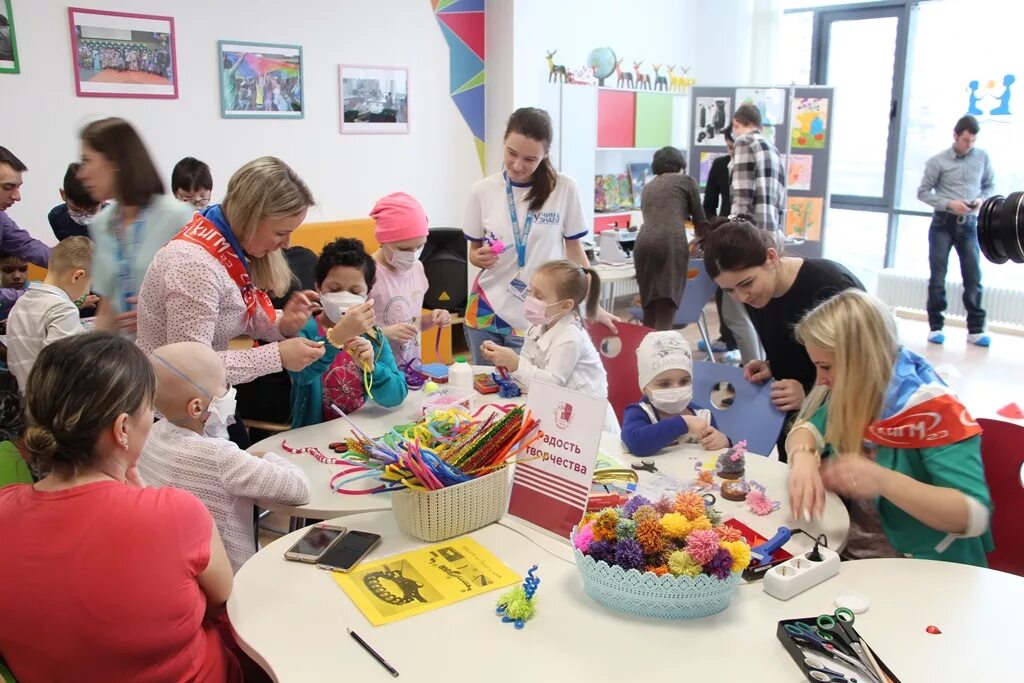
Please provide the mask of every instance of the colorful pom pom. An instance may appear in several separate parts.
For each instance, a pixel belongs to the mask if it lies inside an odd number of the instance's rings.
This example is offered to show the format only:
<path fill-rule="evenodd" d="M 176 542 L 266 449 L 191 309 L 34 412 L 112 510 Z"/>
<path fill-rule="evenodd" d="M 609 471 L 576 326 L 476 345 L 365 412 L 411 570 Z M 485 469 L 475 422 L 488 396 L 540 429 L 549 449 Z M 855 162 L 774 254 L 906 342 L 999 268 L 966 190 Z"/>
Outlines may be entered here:
<path fill-rule="evenodd" d="M 617 525 L 617 536 L 618 540 L 630 539 L 634 538 L 637 526 L 636 522 L 630 519 L 620 518 Z"/>
<path fill-rule="evenodd" d="M 712 525 L 710 519 L 705 515 L 701 515 L 691 521 L 691 530 L 712 530 Z"/>
<path fill-rule="evenodd" d="M 578 549 L 582 552 L 585 552 L 594 539 L 592 524 L 588 523 L 577 530 L 574 540 L 575 546 Z"/>
<path fill-rule="evenodd" d="M 681 514 L 673 512 L 664 515 L 661 519 L 660 522 L 665 535 L 673 539 L 685 539 L 691 531 L 692 526 L 689 520 Z"/>
<path fill-rule="evenodd" d="M 722 520 L 722 516 L 721 512 L 709 506 L 706 510 L 706 515 L 713 528 L 720 525 Z"/>
<path fill-rule="evenodd" d="M 723 541 L 720 546 L 729 553 L 732 559 L 731 572 L 741 572 L 749 566 L 751 559 L 751 553 L 750 548 L 744 541 Z"/>
<path fill-rule="evenodd" d="M 714 530 L 719 537 L 721 542 L 732 542 L 742 540 L 743 536 L 740 530 L 734 527 L 727 525 L 719 525 L 714 527 Z"/>
<path fill-rule="evenodd" d="M 763 491 L 756 489 L 752 489 L 748 494 L 746 498 L 747 505 L 751 512 L 761 516 L 765 516 L 779 509 L 781 505 L 778 501 L 771 500 Z"/>
<path fill-rule="evenodd" d="M 662 514 L 670 513 L 674 511 L 674 501 L 667 496 L 664 496 L 660 499 L 654 505 L 657 511 Z"/>
<path fill-rule="evenodd" d="M 632 515 L 632 519 L 639 524 L 643 521 L 648 520 L 652 520 L 657 521 L 660 517 L 660 515 L 654 506 L 650 504 L 644 504 L 635 510 Z"/>
<path fill-rule="evenodd" d="M 688 535 L 687 540 L 687 551 L 692 558 L 703 566 L 711 562 L 720 549 L 718 536 L 714 531 L 708 530 L 695 530 Z M 731 566 L 731 555 L 730 557 L 730 568 Z"/>
<path fill-rule="evenodd" d="M 702 495 L 691 491 L 687 491 L 677 494 L 674 504 L 674 511 L 681 514 L 691 521 L 700 516 L 705 514 L 705 503 Z"/>
<path fill-rule="evenodd" d="M 731 554 L 725 549 L 719 549 L 707 566 L 708 573 L 718 579 L 723 580 L 729 577 L 732 572 L 733 558 Z"/>
<path fill-rule="evenodd" d="M 700 563 L 696 562 L 692 556 L 686 551 L 676 551 L 669 556 L 668 561 L 668 567 L 670 572 L 675 576 L 680 576 L 697 577 L 702 571 L 702 567 Z"/>
<path fill-rule="evenodd" d="M 658 566 L 648 566 L 646 570 L 655 574 L 661 576 L 668 574 L 669 570 L 668 566 L 664 565 L 660 565 Z"/>
<path fill-rule="evenodd" d="M 665 548 L 665 540 L 663 534 L 661 523 L 656 519 L 645 519 L 637 524 L 635 535 L 636 539 L 640 544 L 642 548 L 647 555 L 654 555 L 663 552 Z"/>
<path fill-rule="evenodd" d="M 588 547 L 586 554 L 592 557 L 596 561 L 604 561 L 609 564 L 614 564 L 615 556 L 615 548 L 616 544 L 612 542 L 595 540 Z"/>
<path fill-rule="evenodd" d="M 617 510 L 612 508 L 608 508 L 600 512 L 593 524 L 593 531 L 595 539 L 599 541 L 615 541 L 617 538 L 617 528 L 619 517 Z"/>
<path fill-rule="evenodd" d="M 652 504 L 647 498 L 641 495 L 634 495 L 625 505 L 622 512 L 623 516 L 632 518 L 637 509 L 643 506 L 648 506 Z"/>
<path fill-rule="evenodd" d="M 643 551 L 639 543 L 634 539 L 627 539 L 619 542 L 616 546 L 614 558 L 616 564 L 626 570 L 635 569 L 639 571 L 643 571 L 646 564 Z M 731 565 L 731 555 L 730 557 L 730 567 Z"/>

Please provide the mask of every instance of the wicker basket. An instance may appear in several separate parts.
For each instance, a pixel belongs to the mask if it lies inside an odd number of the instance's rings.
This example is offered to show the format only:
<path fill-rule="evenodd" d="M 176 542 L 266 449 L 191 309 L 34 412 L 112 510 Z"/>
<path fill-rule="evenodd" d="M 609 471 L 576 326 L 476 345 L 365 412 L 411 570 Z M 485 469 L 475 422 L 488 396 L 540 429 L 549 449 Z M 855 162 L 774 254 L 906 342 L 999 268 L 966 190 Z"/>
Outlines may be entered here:
<path fill-rule="evenodd" d="M 431 491 L 405 490 L 394 493 L 392 508 L 399 528 L 413 536 L 427 542 L 437 542 L 464 534 L 497 521 L 507 510 L 511 485 L 510 470 L 506 467 L 489 474 L 464 483 Z"/>
<path fill-rule="evenodd" d="M 639 616 L 672 619 L 689 619 L 712 615 L 727 608 L 742 576 L 738 571 L 723 581 L 704 574 L 695 577 L 663 575 L 659 576 L 651 572 L 640 572 L 635 569 L 625 570 L 619 566 L 596 560 L 575 548 L 576 565 L 587 594 L 602 605 L 618 611 Z"/>

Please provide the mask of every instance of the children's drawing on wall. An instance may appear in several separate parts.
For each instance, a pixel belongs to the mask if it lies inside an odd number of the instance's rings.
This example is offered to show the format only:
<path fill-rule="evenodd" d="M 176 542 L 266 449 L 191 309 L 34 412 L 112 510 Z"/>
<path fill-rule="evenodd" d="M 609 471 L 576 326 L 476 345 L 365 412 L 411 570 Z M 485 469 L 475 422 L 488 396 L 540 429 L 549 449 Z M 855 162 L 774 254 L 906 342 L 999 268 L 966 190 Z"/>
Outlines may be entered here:
<path fill-rule="evenodd" d="M 702 188 L 706 187 L 712 164 L 716 159 L 727 155 L 727 152 L 701 152 L 699 158 L 699 186 Z"/>
<path fill-rule="evenodd" d="M 748 103 L 755 105 L 761 114 L 763 126 L 778 125 L 784 120 L 785 90 L 777 88 L 760 89 L 739 88 L 736 92 L 736 98 L 737 106 Z"/>
<path fill-rule="evenodd" d="M 786 235 L 812 241 L 821 241 L 821 228 L 823 213 L 823 199 L 811 197 L 790 197 L 787 201 Z"/>
<path fill-rule="evenodd" d="M 807 191 L 811 190 L 811 185 L 813 162 L 813 158 L 811 155 L 799 154 L 791 154 L 788 159 L 787 186 L 789 190 L 803 191 Z"/>
<path fill-rule="evenodd" d="M 725 147 L 725 139 L 722 132 L 731 122 L 731 115 L 733 110 L 731 106 L 732 100 L 727 97 L 698 97 L 696 101 L 696 110 L 694 132 L 694 145 Z"/>
<path fill-rule="evenodd" d="M 823 149 L 825 145 L 828 114 L 828 99 L 809 97 L 796 97 L 793 104 L 792 137 L 792 148 Z"/>
<path fill-rule="evenodd" d="M 980 118 L 994 117 L 990 120 L 1000 120 L 996 117 L 1008 117 L 1012 115 L 1010 105 L 1011 89 L 1016 79 L 1013 74 L 1005 74 L 1000 83 L 993 79 L 983 82 L 976 80 L 970 81 L 967 88 L 968 96 L 968 108 L 966 113 Z"/>

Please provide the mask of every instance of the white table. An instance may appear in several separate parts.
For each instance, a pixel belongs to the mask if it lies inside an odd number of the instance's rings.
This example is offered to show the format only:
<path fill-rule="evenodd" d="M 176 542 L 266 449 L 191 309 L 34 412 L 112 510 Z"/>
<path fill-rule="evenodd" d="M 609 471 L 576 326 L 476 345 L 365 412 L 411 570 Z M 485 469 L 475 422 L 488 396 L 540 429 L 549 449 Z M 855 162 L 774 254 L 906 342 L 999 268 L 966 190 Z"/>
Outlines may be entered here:
<path fill-rule="evenodd" d="M 871 600 L 872 608 L 855 620 L 858 631 L 902 681 L 1005 681 L 1020 678 L 1015 606 L 1024 604 L 1024 579 L 1000 572 L 926 560 L 872 560 L 844 563 L 839 575 L 784 603 L 764 594 L 759 583 L 740 585 L 727 611 L 695 621 L 645 619 L 616 613 L 591 600 L 583 591 L 569 549 L 507 520 L 474 532 L 470 535 L 521 575 L 534 563 L 539 563 L 538 614 L 519 632 L 493 613 L 500 590 L 381 627 L 372 627 L 328 574 L 309 565 L 284 561 L 282 555 L 301 531 L 277 540 L 246 563 L 237 574 L 227 610 L 241 646 L 282 683 L 348 680 L 384 681 L 392 678 L 347 636 L 345 628 L 353 628 L 399 671 L 403 681 L 448 682 L 487 680 L 497 682 L 654 680 L 676 671 L 713 680 L 800 681 L 801 674 L 775 636 L 778 620 L 813 616 L 834 609 L 834 596 L 855 591 Z M 381 533 L 384 539 L 371 560 L 425 545 L 399 532 L 389 511 L 355 515 L 339 521 L 350 527 Z M 613 645 L 615 656 L 602 657 L 602 644 Z M 924 629 L 934 623 L 944 634 L 928 635 Z"/>

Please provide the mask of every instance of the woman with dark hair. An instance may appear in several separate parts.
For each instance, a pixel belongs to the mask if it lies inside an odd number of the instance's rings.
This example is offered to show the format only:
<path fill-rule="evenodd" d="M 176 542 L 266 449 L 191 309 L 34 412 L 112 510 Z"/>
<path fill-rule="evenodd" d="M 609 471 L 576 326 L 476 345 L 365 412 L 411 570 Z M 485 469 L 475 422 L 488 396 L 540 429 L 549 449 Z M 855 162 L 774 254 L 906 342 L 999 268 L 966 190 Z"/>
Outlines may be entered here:
<path fill-rule="evenodd" d="M 129 123 L 119 118 L 108 118 L 91 123 L 81 131 L 81 165 L 77 173 L 81 183 L 96 202 L 114 201 L 101 211 L 89 226 L 89 233 L 96 245 L 93 263 L 93 289 L 101 298 L 97 313 L 97 329 L 112 331 L 119 330 L 133 333 L 136 328 L 136 302 L 144 276 L 154 256 L 192 217 L 192 208 L 166 193 L 164 185 L 139 135 Z"/>
<path fill-rule="evenodd" d="M 643 324 L 660 331 L 672 329 L 677 309 L 680 303 L 687 278 L 689 249 L 684 222 L 691 220 L 697 225 L 704 223 L 705 217 L 696 180 L 684 174 L 686 163 L 679 149 L 672 147 L 663 147 L 654 154 L 652 168 L 655 177 L 646 183 L 641 196 L 644 222 L 636 240 L 633 255 L 643 312 Z"/>
<path fill-rule="evenodd" d="M 464 219 L 464 233 L 469 242 L 469 262 L 481 270 L 472 284 L 466 311 L 465 334 L 475 363 L 482 364 L 481 344 L 487 340 L 517 350 L 522 347 L 528 323 L 523 308 L 531 276 L 539 265 L 548 261 L 566 258 L 588 268 L 589 262 L 579 240 L 589 233 L 576 184 L 570 177 L 556 172 L 547 155 L 554 135 L 550 117 L 544 110 L 526 107 L 516 110 L 509 118 L 504 138 L 504 170 L 479 181 L 472 188 Z M 598 307 L 596 319 L 612 328 L 616 318 Z"/>
<path fill-rule="evenodd" d="M 772 233 L 758 228 L 743 217 L 721 223 L 711 222 L 711 231 L 702 241 L 705 265 L 708 273 L 724 292 L 745 306 L 765 352 L 766 360 L 752 360 L 744 366 L 745 378 L 756 383 L 772 382 L 771 396 L 776 407 L 793 417 L 815 384 L 816 370 L 805 348 L 795 338 L 794 329 L 808 311 L 842 291 L 852 288 L 864 290 L 863 283 L 840 263 L 821 258 L 786 257 L 780 254 Z M 788 429 L 784 428 L 779 438 L 779 457 L 785 460 L 785 436 Z"/>
<path fill-rule="evenodd" d="M 155 376 L 147 357 L 131 341 L 105 332 L 64 339 L 42 349 L 24 388 L 28 425 L 22 442 L 36 469 L 46 475 L 36 484 L 19 484 L 0 488 L 0 556 L 0 654 L 19 681 L 93 680 L 149 682 L 176 681 L 242 681 L 239 662 L 226 647 L 217 627 L 207 618 L 221 611 L 234 582 L 228 558 L 211 514 L 194 495 L 174 488 L 145 488 L 139 476 L 137 462 L 153 422 Z"/>

